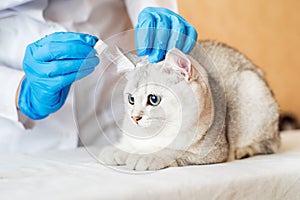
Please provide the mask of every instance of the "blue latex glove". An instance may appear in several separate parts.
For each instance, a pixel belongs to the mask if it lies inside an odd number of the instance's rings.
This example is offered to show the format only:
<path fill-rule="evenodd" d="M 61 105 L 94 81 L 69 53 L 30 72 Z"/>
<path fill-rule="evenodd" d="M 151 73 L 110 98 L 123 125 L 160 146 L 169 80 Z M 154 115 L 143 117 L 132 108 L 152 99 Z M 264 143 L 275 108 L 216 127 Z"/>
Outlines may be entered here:
<path fill-rule="evenodd" d="M 166 52 L 170 49 L 175 47 L 181 50 L 185 53 L 189 53 L 193 48 L 197 39 L 197 33 L 194 27 L 179 15 L 165 8 L 147 7 L 141 11 L 138 17 L 138 23 L 135 30 L 135 35 L 136 45 L 137 51 L 139 56 L 143 56 L 148 55 L 150 63 L 161 61 L 165 56 Z"/>
<path fill-rule="evenodd" d="M 21 84 L 18 103 L 19 108 L 25 115 L 34 120 L 44 118 L 60 109 L 66 100 L 70 87 L 73 82 L 86 76 L 93 72 L 95 67 L 99 64 L 99 59 L 96 55 L 96 51 L 93 47 L 98 39 L 93 36 L 85 34 L 69 32 L 58 32 L 47 36 L 33 43 L 28 45 L 25 54 L 23 61 L 23 68 L 26 75 Z"/>

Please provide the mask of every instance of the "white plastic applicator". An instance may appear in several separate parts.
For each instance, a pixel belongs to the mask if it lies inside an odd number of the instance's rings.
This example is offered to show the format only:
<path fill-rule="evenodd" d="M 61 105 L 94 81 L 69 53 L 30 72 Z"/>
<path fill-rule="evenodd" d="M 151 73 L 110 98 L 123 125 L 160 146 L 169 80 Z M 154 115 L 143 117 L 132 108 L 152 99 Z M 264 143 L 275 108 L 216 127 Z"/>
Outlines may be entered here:
<path fill-rule="evenodd" d="M 123 53 L 118 46 L 110 46 L 106 44 L 103 40 L 99 39 L 94 48 L 96 49 L 97 53 L 100 58 L 100 60 L 102 59 L 106 59 L 114 63 L 117 68 L 117 72 L 120 73 L 133 70 L 135 67 L 135 66 Z"/>

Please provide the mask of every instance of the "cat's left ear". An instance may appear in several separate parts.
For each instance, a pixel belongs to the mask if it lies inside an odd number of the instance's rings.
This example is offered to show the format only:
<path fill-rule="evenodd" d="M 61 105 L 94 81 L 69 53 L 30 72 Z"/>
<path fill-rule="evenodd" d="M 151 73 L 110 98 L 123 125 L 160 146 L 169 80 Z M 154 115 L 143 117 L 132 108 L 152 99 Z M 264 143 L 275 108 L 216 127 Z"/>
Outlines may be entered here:
<path fill-rule="evenodd" d="M 190 81 L 192 76 L 192 67 L 191 62 L 187 55 L 182 52 L 178 49 L 176 48 L 172 48 L 174 49 L 171 49 L 167 52 L 166 57 L 164 61 L 164 67 L 170 67 L 175 70 L 180 72 L 184 77 L 186 81 Z"/>

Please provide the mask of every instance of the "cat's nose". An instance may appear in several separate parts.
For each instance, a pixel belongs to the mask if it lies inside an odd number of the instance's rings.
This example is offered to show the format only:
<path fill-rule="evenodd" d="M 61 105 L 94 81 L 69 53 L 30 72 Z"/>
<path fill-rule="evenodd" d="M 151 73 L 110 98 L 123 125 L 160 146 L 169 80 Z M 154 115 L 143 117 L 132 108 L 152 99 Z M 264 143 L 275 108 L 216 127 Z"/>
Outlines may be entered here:
<path fill-rule="evenodd" d="M 131 116 L 131 117 L 135 123 L 139 123 L 137 122 L 142 119 L 142 116 Z"/>

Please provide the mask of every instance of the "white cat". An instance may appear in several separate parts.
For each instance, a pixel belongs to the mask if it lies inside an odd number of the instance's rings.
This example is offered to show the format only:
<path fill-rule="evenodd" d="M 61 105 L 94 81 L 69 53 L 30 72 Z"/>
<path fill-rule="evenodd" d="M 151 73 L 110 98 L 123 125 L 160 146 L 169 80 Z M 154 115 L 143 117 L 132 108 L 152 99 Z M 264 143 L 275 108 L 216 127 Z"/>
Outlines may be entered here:
<path fill-rule="evenodd" d="M 118 143 L 103 149 L 99 156 L 100 161 L 108 165 L 127 165 L 130 169 L 141 170 L 154 170 L 174 166 L 182 166 L 196 164 L 206 164 L 223 162 L 259 154 L 273 153 L 278 149 L 280 142 L 278 130 L 278 106 L 264 80 L 262 73 L 248 60 L 241 54 L 233 49 L 219 43 L 207 41 L 201 42 L 199 47 L 204 49 L 217 68 L 221 79 L 216 79 L 209 69 L 206 69 L 196 60 L 177 49 L 173 49 L 168 52 L 164 61 L 151 65 L 146 58 L 141 59 L 132 71 L 126 72 L 127 84 L 124 91 L 124 102 L 126 114 L 122 126 L 123 134 Z M 197 59 L 197 49 L 190 54 Z M 225 90 L 220 89 L 221 84 Z"/>

